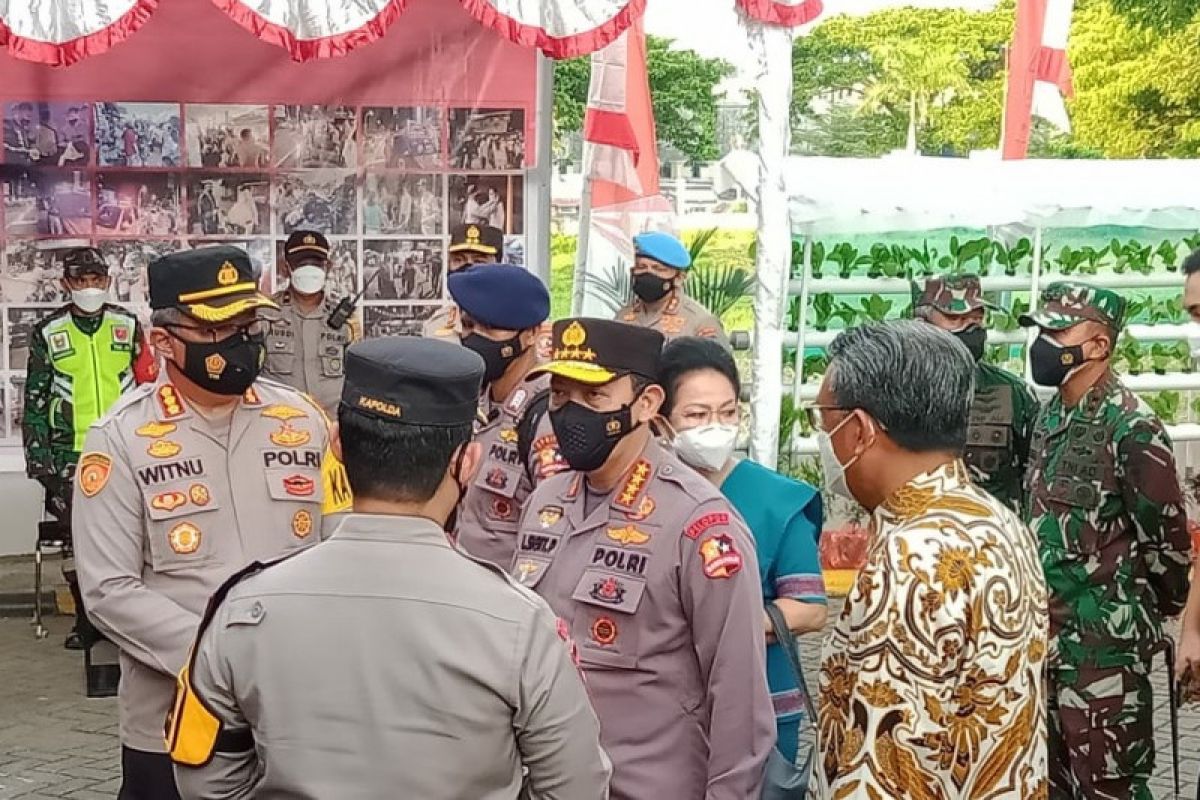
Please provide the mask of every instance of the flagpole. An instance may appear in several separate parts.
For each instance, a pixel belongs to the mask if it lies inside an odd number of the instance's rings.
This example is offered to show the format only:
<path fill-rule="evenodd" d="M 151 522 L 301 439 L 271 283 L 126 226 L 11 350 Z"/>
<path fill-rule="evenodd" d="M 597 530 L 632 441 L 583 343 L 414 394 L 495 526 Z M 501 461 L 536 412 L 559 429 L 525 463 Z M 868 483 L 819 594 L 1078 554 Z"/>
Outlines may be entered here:
<path fill-rule="evenodd" d="M 592 144 L 584 142 L 583 181 L 581 196 L 579 223 L 577 234 L 577 245 L 573 276 L 571 314 L 576 317 L 582 314 L 586 293 L 588 251 L 590 240 L 592 193 L 592 185 L 591 170 L 589 164 Z"/>

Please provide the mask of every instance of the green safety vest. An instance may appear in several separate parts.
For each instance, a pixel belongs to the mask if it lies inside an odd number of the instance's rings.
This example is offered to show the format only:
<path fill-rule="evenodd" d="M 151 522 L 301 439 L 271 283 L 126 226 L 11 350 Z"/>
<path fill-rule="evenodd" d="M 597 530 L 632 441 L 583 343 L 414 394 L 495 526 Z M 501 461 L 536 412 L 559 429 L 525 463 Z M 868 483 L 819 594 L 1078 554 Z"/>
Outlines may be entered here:
<path fill-rule="evenodd" d="M 135 317 L 106 309 L 100 327 L 90 337 L 78 328 L 70 314 L 65 314 L 48 324 L 42 331 L 54 372 L 50 418 L 54 427 L 58 427 L 69 419 L 74 433 L 74 451 L 81 451 L 88 428 L 107 411 L 123 393 L 134 386 L 133 364 L 134 360 Z"/>

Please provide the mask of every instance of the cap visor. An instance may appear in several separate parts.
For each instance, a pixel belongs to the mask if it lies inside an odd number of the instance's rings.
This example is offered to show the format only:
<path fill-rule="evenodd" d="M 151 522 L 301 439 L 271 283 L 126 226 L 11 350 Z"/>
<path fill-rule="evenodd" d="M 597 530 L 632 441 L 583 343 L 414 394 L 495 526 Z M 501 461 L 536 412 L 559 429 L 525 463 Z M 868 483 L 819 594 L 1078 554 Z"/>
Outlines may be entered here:
<path fill-rule="evenodd" d="M 496 255 L 498 251 L 495 247 L 478 244 L 459 244 L 448 247 L 448 253 L 469 252 L 476 252 L 488 255 Z"/>
<path fill-rule="evenodd" d="M 1019 324 L 1026 328 L 1035 327 L 1052 330 L 1064 330 L 1086 321 L 1084 319 L 1059 315 L 1051 315 L 1041 311 L 1022 315 L 1018 319 Z"/>
<path fill-rule="evenodd" d="M 179 307 L 190 316 L 204 322 L 225 322 L 251 310 L 262 309 L 280 310 L 278 305 L 273 300 L 257 292 L 253 294 L 235 295 L 205 303 L 185 305 Z"/>
<path fill-rule="evenodd" d="M 551 374 L 581 383 L 592 385 L 601 385 L 609 383 L 619 377 L 616 373 L 594 364 L 572 361 L 559 361 L 548 363 L 535 368 L 529 374 L 529 379 L 544 374 Z"/>

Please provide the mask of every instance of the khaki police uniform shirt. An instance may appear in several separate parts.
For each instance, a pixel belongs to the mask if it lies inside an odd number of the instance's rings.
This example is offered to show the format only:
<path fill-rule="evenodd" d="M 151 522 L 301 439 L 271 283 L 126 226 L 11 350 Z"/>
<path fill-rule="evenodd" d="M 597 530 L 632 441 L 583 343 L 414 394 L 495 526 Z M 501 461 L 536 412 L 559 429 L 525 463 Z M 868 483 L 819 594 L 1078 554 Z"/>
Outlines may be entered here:
<path fill-rule="evenodd" d="M 76 475 L 73 526 L 78 575 L 89 617 L 121 649 L 120 726 L 122 743 L 138 751 L 164 751 L 163 724 L 174 689 L 174 677 L 183 665 L 208 597 L 232 574 L 253 561 L 270 559 L 314 544 L 333 519 L 322 514 L 348 508 L 350 497 L 343 470 L 329 452 L 327 423 L 320 409 L 290 388 L 260 378 L 223 422 L 212 423 L 188 406 L 163 372 L 158 381 L 127 393 L 88 433 Z"/>
<path fill-rule="evenodd" d="M 422 335 L 426 338 L 452 339 L 457 342 L 461 335 L 461 325 L 459 317 L 459 310 L 456 304 L 451 303 L 439 306 L 432 316 L 424 323 Z"/>
<path fill-rule="evenodd" d="M 273 297 L 280 307 L 279 318 L 271 321 L 267 338 L 267 358 L 263 374 L 314 397 L 330 417 L 334 415 L 340 399 L 343 381 L 345 349 L 359 337 L 355 321 L 351 320 L 337 330 L 331 329 L 325 322 L 338 303 L 327 293 L 322 303 L 311 313 L 304 313 L 294 304 L 291 291 L 284 290 Z"/>
<path fill-rule="evenodd" d="M 676 338 L 691 336 L 716 339 L 729 348 L 729 342 L 720 321 L 699 303 L 681 292 L 676 290 L 658 310 L 651 310 L 640 299 L 636 299 L 618 312 L 615 320 L 657 330 L 662 333 L 668 342 Z"/>
<path fill-rule="evenodd" d="M 539 593 L 569 626 L 601 724 L 602 743 L 613 762 L 613 800 L 745 800 L 758 797 L 765 764 L 776 738 L 775 719 L 766 680 L 762 598 L 753 540 L 744 523 L 717 489 L 656 442 L 651 442 L 614 491 L 587 514 L 585 476 L 569 471 L 548 479 L 534 490 L 523 514 L 513 576 Z"/>
<path fill-rule="evenodd" d="M 427 800 L 515 800 L 522 785 L 522 765 L 528 766 L 532 798 L 606 799 L 609 765 L 599 745 L 598 723 L 553 613 L 541 599 L 514 584 L 501 570 L 453 551 L 440 527 L 426 519 L 351 514 L 327 543 L 247 579 L 233 588 L 201 639 L 190 678 L 196 694 L 230 730 L 252 730 L 256 748 L 240 755 L 218 754 L 204 768 L 175 767 L 182 798 L 302 797 L 317 800 L 373 800 L 391 797 Z"/>
<path fill-rule="evenodd" d="M 542 376 L 515 388 L 502 404 L 494 404 L 486 390 L 481 407 L 482 419 L 474 438 L 483 448 L 483 461 L 459 508 L 456 542 L 459 547 L 477 558 L 489 561 L 506 569 L 511 565 L 516 546 L 518 522 L 526 501 L 535 484 L 550 476 L 566 470 L 567 465 L 560 455 L 548 412 L 542 415 L 530 440 L 528 464 L 523 463 L 518 441 L 519 426 L 531 402 L 549 389 L 550 376 Z"/>

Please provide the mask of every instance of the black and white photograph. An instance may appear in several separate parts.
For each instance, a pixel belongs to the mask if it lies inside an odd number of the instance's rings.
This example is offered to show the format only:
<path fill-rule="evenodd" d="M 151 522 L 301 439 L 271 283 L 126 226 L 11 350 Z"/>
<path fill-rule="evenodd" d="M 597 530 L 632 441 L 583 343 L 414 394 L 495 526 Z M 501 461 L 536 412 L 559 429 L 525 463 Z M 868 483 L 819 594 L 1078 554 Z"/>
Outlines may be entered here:
<path fill-rule="evenodd" d="M 176 173 L 122 171 L 97 173 L 97 190 L 95 222 L 97 235 L 170 237 L 180 235 L 183 225 L 180 203 L 180 175 Z"/>
<path fill-rule="evenodd" d="M 364 163 L 367 168 L 408 169 L 432 169 L 443 165 L 443 111 L 434 107 L 370 107 L 363 109 L 362 124 Z"/>
<path fill-rule="evenodd" d="M 451 227 L 460 224 L 490 225 L 503 231 L 507 234 L 523 234 L 523 199 L 524 179 L 518 176 L 480 175 L 453 175 L 449 183 L 449 223 Z"/>
<path fill-rule="evenodd" d="M 92 231 L 92 196 L 91 185 L 86 172 L 79 170 L 40 169 L 30 168 L 11 175 L 3 182 L 5 230 L 8 235 L 85 236 Z"/>
<path fill-rule="evenodd" d="M 512 265 L 526 267 L 525 248 L 525 241 L 523 236 L 506 236 L 504 247 L 504 262 Z"/>
<path fill-rule="evenodd" d="M 21 437 L 24 407 L 24 390 L 26 379 L 25 375 L 14 374 L 7 380 L 7 389 L 4 399 L 4 407 L 8 428 L 8 436 L 16 438 Z"/>
<path fill-rule="evenodd" d="M 187 156 L 189 166 L 214 169 L 220 168 L 263 169 L 270 167 L 270 115 L 267 105 L 220 105 L 192 104 L 186 108 Z"/>
<path fill-rule="evenodd" d="M 96 133 L 100 166 L 143 167 L 181 167 L 181 128 L 180 105 L 172 103 L 97 103 L 95 107 L 96 121 Z"/>
<path fill-rule="evenodd" d="M 259 273 L 261 290 L 268 293 L 272 291 L 272 278 L 275 268 L 276 250 L 274 240 L 269 238 L 212 240 L 197 241 L 193 240 L 190 244 L 192 248 L 216 246 L 232 246 L 241 249 L 247 253 L 252 263 Z"/>
<path fill-rule="evenodd" d="M 188 175 L 188 221 L 190 234 L 198 236 L 235 236 L 268 234 L 270 230 L 270 186 L 268 176 L 261 174 L 200 173 Z"/>
<path fill-rule="evenodd" d="M 107 239 L 99 241 L 97 246 L 108 266 L 112 281 L 110 295 L 114 302 L 136 306 L 148 303 L 147 267 L 151 262 L 183 248 L 179 241 L 154 241 Z"/>
<path fill-rule="evenodd" d="M 326 281 L 325 290 L 327 294 L 340 298 L 354 295 L 358 289 L 358 242 L 354 239 L 331 239 L 330 267 Z M 273 286 L 273 291 L 279 291 L 287 287 L 287 281 L 277 266 L 283 262 L 285 240 L 277 240 L 275 260 L 277 267 L 277 273 Z"/>
<path fill-rule="evenodd" d="M 60 304 L 66 300 L 61 285 L 63 275 L 62 260 L 63 249 L 51 249 L 57 242 L 37 242 L 29 240 L 10 240 L 5 244 L 3 270 L 0 276 L 0 300 L 11 303 L 49 303 Z M 82 240 L 76 244 L 85 247 L 88 241 Z"/>
<path fill-rule="evenodd" d="M 18 101 L 4 104 L 3 147 L 3 161 L 8 164 L 48 167 L 84 167 L 91 163 L 93 132 L 91 105 L 81 102 L 53 102 Z"/>
<path fill-rule="evenodd" d="M 363 232 L 368 235 L 389 234 L 430 236 L 442 234 L 444 221 L 443 178 L 439 175 L 368 174 L 365 179 L 363 206 Z"/>
<path fill-rule="evenodd" d="M 6 340 L 8 344 L 8 366 L 10 370 L 23 371 L 27 369 L 32 329 L 45 317 L 55 312 L 57 308 L 49 307 L 30 308 L 22 307 L 8 307 L 6 316 L 7 320 Z"/>
<path fill-rule="evenodd" d="M 443 298 L 444 239 L 424 239 L 420 240 L 366 240 L 363 244 L 363 279 L 366 290 L 364 296 L 370 300 L 439 300 Z"/>
<path fill-rule="evenodd" d="M 452 168 L 479 171 L 520 170 L 525 165 L 525 111 L 521 109 L 451 109 L 450 116 L 451 153 L 450 161 Z"/>
<path fill-rule="evenodd" d="M 428 305 L 390 305 L 368 305 L 363 308 L 363 329 L 365 338 L 373 338 L 385 336 L 422 336 L 425 323 L 430 319 L 440 306 L 436 304 Z"/>
<path fill-rule="evenodd" d="M 319 168 L 323 167 L 350 168 L 357 166 L 357 113 L 352 106 L 279 105 L 274 107 L 273 162 L 277 168 Z"/>
<path fill-rule="evenodd" d="M 277 174 L 274 178 L 274 206 L 276 217 L 276 233 L 289 234 L 298 229 L 318 230 L 329 236 L 354 234 L 357 230 L 357 176 L 353 171 L 327 169 Z"/>

